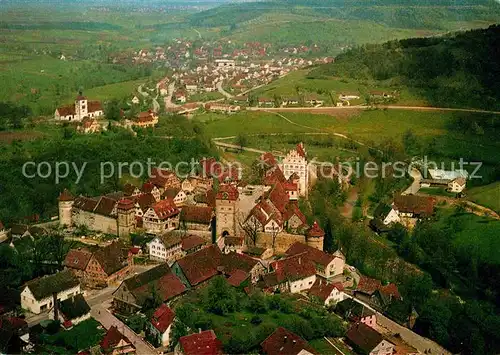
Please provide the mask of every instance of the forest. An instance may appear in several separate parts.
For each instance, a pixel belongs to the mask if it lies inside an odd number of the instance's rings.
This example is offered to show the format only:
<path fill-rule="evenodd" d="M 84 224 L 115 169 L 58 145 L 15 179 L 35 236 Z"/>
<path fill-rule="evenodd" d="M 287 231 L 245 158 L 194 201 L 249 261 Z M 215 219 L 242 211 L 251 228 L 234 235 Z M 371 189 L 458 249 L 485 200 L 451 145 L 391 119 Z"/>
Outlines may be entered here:
<path fill-rule="evenodd" d="M 434 106 L 482 108 L 492 110 L 499 110 L 500 87 L 497 82 L 500 72 L 500 25 L 493 25 L 486 29 L 475 30 L 439 37 L 417 38 L 392 41 L 379 45 L 375 44 L 359 46 L 338 56 L 334 64 L 321 66 L 311 72 L 309 76 L 317 78 L 337 76 L 368 80 L 377 80 L 393 86 L 414 88 Z"/>

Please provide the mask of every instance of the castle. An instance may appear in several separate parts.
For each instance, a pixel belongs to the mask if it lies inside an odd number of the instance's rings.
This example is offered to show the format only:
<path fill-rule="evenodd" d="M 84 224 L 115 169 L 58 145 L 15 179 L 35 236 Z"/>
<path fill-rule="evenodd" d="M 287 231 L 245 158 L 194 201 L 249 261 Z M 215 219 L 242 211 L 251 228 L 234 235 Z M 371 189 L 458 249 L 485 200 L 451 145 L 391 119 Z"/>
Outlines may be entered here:
<path fill-rule="evenodd" d="M 80 93 L 75 100 L 74 104 L 64 106 L 57 108 L 54 115 L 56 120 L 71 121 L 81 121 L 86 117 L 90 118 L 94 118 L 102 116 L 104 114 L 102 106 L 100 101 L 90 101 Z"/>

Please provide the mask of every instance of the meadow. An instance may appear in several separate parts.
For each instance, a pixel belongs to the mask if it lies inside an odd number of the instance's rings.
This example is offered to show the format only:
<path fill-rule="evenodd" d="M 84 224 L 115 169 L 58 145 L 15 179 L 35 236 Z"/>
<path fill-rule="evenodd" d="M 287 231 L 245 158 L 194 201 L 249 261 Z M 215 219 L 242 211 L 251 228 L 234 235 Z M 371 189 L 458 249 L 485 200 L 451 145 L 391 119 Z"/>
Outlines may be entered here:
<path fill-rule="evenodd" d="M 498 213 L 500 213 L 500 182 L 496 182 L 488 185 L 475 187 L 467 191 L 467 195 L 468 199 L 481 205 L 488 207 L 492 209 Z"/>

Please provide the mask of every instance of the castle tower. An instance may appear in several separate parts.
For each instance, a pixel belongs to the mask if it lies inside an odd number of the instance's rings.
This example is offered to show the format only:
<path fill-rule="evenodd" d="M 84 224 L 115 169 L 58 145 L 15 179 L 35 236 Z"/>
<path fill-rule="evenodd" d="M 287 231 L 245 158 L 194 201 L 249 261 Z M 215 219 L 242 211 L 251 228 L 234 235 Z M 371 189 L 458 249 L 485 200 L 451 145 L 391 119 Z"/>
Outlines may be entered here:
<path fill-rule="evenodd" d="M 81 120 L 85 117 L 88 116 L 88 102 L 86 97 L 82 95 L 81 91 L 75 101 L 75 119 L 77 120 Z"/>
<path fill-rule="evenodd" d="M 306 237 L 307 245 L 323 251 L 323 246 L 325 233 L 316 221 L 315 221 L 312 226 L 308 231 Z"/>
<path fill-rule="evenodd" d="M 299 185 L 299 195 L 302 196 L 307 197 L 308 193 L 309 183 L 309 165 L 307 159 L 307 154 L 303 143 L 298 143 L 295 150 L 291 150 L 286 156 L 283 161 L 283 172 L 286 179 L 289 179 L 292 175 L 296 174 L 298 178 Z"/>
<path fill-rule="evenodd" d="M 220 186 L 217 194 L 215 203 L 216 207 L 216 239 L 222 236 L 224 237 L 228 235 L 235 236 L 236 232 L 236 227 L 237 203 L 239 196 L 238 188 L 233 185 L 225 184 Z"/>
<path fill-rule="evenodd" d="M 135 227 L 135 211 L 134 202 L 128 199 L 121 199 L 117 205 L 117 224 L 118 236 L 121 238 L 128 237 L 130 233 L 134 231 Z"/>
<path fill-rule="evenodd" d="M 74 201 L 72 194 L 66 189 L 64 189 L 59 196 L 58 200 L 59 216 L 59 224 L 62 228 L 62 226 L 71 227 L 72 225 L 72 208 Z"/>

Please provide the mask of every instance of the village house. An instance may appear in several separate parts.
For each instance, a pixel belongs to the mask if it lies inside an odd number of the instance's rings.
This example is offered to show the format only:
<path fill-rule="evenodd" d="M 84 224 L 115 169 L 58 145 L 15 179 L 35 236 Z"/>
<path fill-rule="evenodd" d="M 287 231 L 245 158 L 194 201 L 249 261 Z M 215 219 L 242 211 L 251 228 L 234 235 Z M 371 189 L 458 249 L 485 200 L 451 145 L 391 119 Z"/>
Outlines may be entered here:
<path fill-rule="evenodd" d="M 244 238 L 240 237 L 234 237 L 228 236 L 224 238 L 224 244 L 223 253 L 227 254 L 231 252 L 242 253 L 244 248 Z"/>
<path fill-rule="evenodd" d="M 142 193 L 148 194 L 148 193 L 152 194 L 155 199 L 156 202 L 160 201 L 161 197 L 161 190 L 151 182 L 147 182 L 142 185 L 142 190 L 141 188 Z"/>
<path fill-rule="evenodd" d="M 126 336 L 121 333 L 115 325 L 112 325 L 107 331 L 103 339 L 100 343 L 101 350 L 103 354 L 109 354 L 114 355 L 125 354 L 132 355 L 136 354 L 136 350 L 133 344 Z"/>
<path fill-rule="evenodd" d="M 172 266 L 172 271 L 184 284 L 187 288 L 194 287 L 205 282 L 214 276 L 218 274 L 218 268 L 221 262 L 222 254 L 219 248 L 214 244 L 195 252 L 187 255 L 181 259 L 176 261 Z"/>
<path fill-rule="evenodd" d="M 343 291 L 343 285 L 339 282 L 335 283 L 331 283 L 327 280 L 320 277 L 317 277 L 315 282 L 311 288 L 308 292 L 309 297 L 318 300 L 326 306 L 337 304 L 342 301 L 346 297 Z"/>
<path fill-rule="evenodd" d="M 128 313 L 135 313 L 141 310 L 153 289 L 155 290 L 164 303 L 174 299 L 183 293 L 186 289 L 182 282 L 173 274 L 171 268 L 166 264 L 161 264 L 140 274 L 131 277 L 123 281 L 113 294 L 113 306 L 121 312 Z"/>
<path fill-rule="evenodd" d="M 151 110 L 147 110 L 149 111 L 139 113 L 136 118 L 135 117 L 132 121 L 132 125 L 138 127 L 142 128 L 153 127 L 157 125 L 159 121 L 158 116 L 156 113 Z"/>
<path fill-rule="evenodd" d="M 258 106 L 261 107 L 263 106 L 270 107 L 274 106 L 274 101 L 273 99 L 267 98 L 259 97 L 258 102 Z"/>
<path fill-rule="evenodd" d="M 375 308 L 384 310 L 394 301 L 398 301 L 402 299 L 397 286 L 392 283 L 386 285 L 382 285 L 381 281 L 364 276 L 363 275 L 360 279 L 354 294 L 355 297 L 369 304 Z"/>
<path fill-rule="evenodd" d="M 231 105 L 220 103 L 207 103 L 206 105 L 205 103 L 205 108 L 207 111 L 220 112 L 229 113 L 233 113 L 237 112 L 241 110 L 241 107 L 236 105 Z"/>
<path fill-rule="evenodd" d="M 307 197 L 309 186 L 309 164 L 307 160 L 306 152 L 303 144 L 299 143 L 295 150 L 290 150 L 283 160 L 283 173 L 286 179 L 289 179 L 293 174 L 297 174 L 298 178 L 299 188 L 299 195 L 302 196 Z"/>
<path fill-rule="evenodd" d="M 213 208 L 209 207 L 195 206 L 186 206 L 182 208 L 180 215 L 180 223 L 181 229 L 192 230 L 211 231 L 214 214 Z"/>
<path fill-rule="evenodd" d="M 206 240 L 198 236 L 194 235 L 189 235 L 182 238 L 182 250 L 184 255 L 194 253 L 206 246 L 208 243 Z"/>
<path fill-rule="evenodd" d="M 454 179 L 448 183 L 448 190 L 453 193 L 462 193 L 466 186 L 466 179 L 462 177 L 459 177 Z"/>
<path fill-rule="evenodd" d="M 48 310 L 53 307 L 54 300 L 63 301 L 76 295 L 77 294 L 81 293 L 80 284 L 79 280 L 73 274 L 70 270 L 65 270 L 54 274 L 35 279 L 28 282 L 23 286 L 21 294 L 21 307 L 26 310 L 32 313 L 39 314 Z"/>
<path fill-rule="evenodd" d="M 348 298 L 336 304 L 335 313 L 351 323 L 356 323 L 360 322 L 365 324 L 375 329 L 377 324 L 376 319 L 376 313 L 361 303 L 352 298 Z"/>
<path fill-rule="evenodd" d="M 148 338 L 152 340 L 152 344 L 156 347 L 161 347 L 159 346 L 168 347 L 170 344 L 170 337 L 173 321 L 174 323 L 175 314 L 172 309 L 165 304 L 162 304 L 156 309 L 151 318 L 149 322 L 146 323 L 146 334 Z"/>
<path fill-rule="evenodd" d="M 186 103 L 187 98 L 187 94 L 183 91 L 177 91 L 175 94 L 175 98 L 178 103 Z"/>
<path fill-rule="evenodd" d="M 290 355 L 313 355 L 319 353 L 311 347 L 304 339 L 283 327 L 279 327 L 261 343 L 261 347 L 264 354 L 269 355 L 279 355 L 283 354 Z"/>
<path fill-rule="evenodd" d="M 91 317 L 91 309 L 87 302 L 82 294 L 78 294 L 74 296 L 63 301 L 58 301 L 57 307 L 53 306 L 50 310 L 49 317 L 50 319 L 59 320 L 63 326 L 67 329 L 84 321 Z"/>
<path fill-rule="evenodd" d="M 159 236 L 156 236 L 147 246 L 149 253 L 150 259 L 169 263 L 167 264 L 172 264 L 176 260 L 180 259 L 183 255 L 182 246 L 182 240 L 179 234 L 173 233 L 166 233 Z"/>
<path fill-rule="evenodd" d="M 431 217 L 434 213 L 434 207 L 435 199 L 431 197 L 427 197 L 412 195 L 403 195 L 399 194 L 394 197 L 394 199 L 391 210 L 383 220 L 384 225 L 389 225 L 395 223 L 400 223 L 407 226 L 411 226 L 413 224 L 419 219 Z"/>
<path fill-rule="evenodd" d="M 143 226 L 145 230 L 149 233 L 156 234 L 161 234 L 168 231 L 176 229 L 179 225 L 179 212 L 172 199 L 162 200 L 156 203 L 147 210 L 143 217 Z"/>
<path fill-rule="evenodd" d="M 120 241 L 116 241 L 107 246 L 100 248 L 89 256 L 89 252 L 84 250 L 72 249 L 67 255 L 64 262 L 65 267 L 73 271 L 76 276 L 81 277 L 81 282 L 85 285 L 91 287 L 106 287 L 120 281 L 131 273 L 133 265 L 133 259 L 129 254 L 129 249 Z"/>
<path fill-rule="evenodd" d="M 269 273 L 263 275 L 257 286 L 267 292 L 274 292 L 278 290 L 282 292 L 298 293 L 310 289 L 316 281 L 316 271 L 314 265 L 311 261 L 304 259 L 299 255 L 286 258 L 270 263 L 269 268 Z"/>
<path fill-rule="evenodd" d="M 200 332 L 180 337 L 179 342 L 174 351 L 174 355 L 221 355 L 223 354 L 221 341 L 217 338 L 213 330 L 209 330 L 203 331 L 200 330 Z"/>
<path fill-rule="evenodd" d="M 190 176 L 183 181 L 181 187 L 183 191 L 187 194 L 196 193 L 197 191 L 200 192 L 205 192 L 210 189 L 211 189 L 213 184 L 213 180 L 209 178 L 207 178 L 196 176 Z"/>
<path fill-rule="evenodd" d="M 296 242 L 291 245 L 285 253 L 289 256 L 301 255 L 302 257 L 314 263 L 317 275 L 327 279 L 331 279 L 343 274 L 345 263 L 345 257 L 339 250 L 333 254 L 330 254 L 323 251 L 300 242 Z"/>
<path fill-rule="evenodd" d="M 180 187 L 175 187 L 177 188 L 168 188 L 163 192 L 162 197 L 165 199 L 169 199 L 173 200 L 175 205 L 179 207 L 183 206 L 187 199 L 187 195 L 186 194 Z"/>
<path fill-rule="evenodd" d="M 359 354 L 368 355 L 392 355 L 394 351 L 394 344 L 385 339 L 381 334 L 371 327 L 361 322 L 353 325 L 347 332 L 346 337 L 348 341 Z"/>
<path fill-rule="evenodd" d="M 102 107 L 101 102 L 97 101 L 90 101 L 80 93 L 75 100 L 74 104 L 70 105 L 64 106 L 57 108 L 54 115 L 56 120 L 69 121 L 82 121 L 85 117 L 94 118 L 99 117 L 105 114 Z"/>
<path fill-rule="evenodd" d="M 101 132 L 102 128 L 101 124 L 95 119 L 87 117 L 86 117 L 78 124 L 77 128 L 77 131 L 80 132 L 87 134 Z"/>
<path fill-rule="evenodd" d="M 142 216 L 143 218 L 145 212 L 155 204 L 159 199 L 157 200 L 152 193 L 141 193 L 138 195 L 134 195 L 129 198 L 134 204 L 136 220 L 141 222 L 142 224 Z"/>
<path fill-rule="evenodd" d="M 168 188 L 181 188 L 181 182 L 180 180 L 173 171 L 157 168 L 152 168 L 151 171 L 150 177 L 147 182 L 155 186 L 159 189 L 161 194 Z"/>

